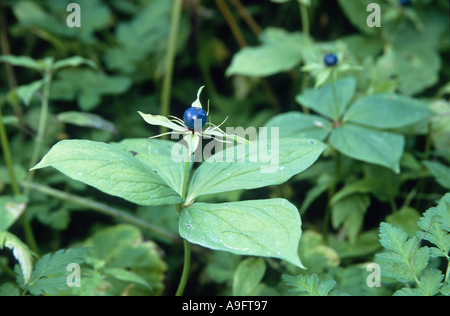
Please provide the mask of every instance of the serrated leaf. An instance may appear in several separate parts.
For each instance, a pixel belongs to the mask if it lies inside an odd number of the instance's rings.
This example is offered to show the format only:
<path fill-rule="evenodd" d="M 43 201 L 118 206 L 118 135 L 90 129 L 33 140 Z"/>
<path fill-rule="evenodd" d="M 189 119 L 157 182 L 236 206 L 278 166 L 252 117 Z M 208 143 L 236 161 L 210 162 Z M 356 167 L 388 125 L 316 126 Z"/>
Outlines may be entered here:
<path fill-rule="evenodd" d="M 5 296 L 19 296 L 20 294 L 19 289 L 11 283 L 4 283 L 4 284 L 0 286 L 0 297 Z"/>
<path fill-rule="evenodd" d="M 346 124 L 333 130 L 330 139 L 331 144 L 340 152 L 349 157 L 371 163 L 387 167 L 398 173 L 400 172 L 400 161 L 403 153 L 405 141 L 404 136 L 399 134 L 383 131 L 376 130 L 350 124 Z"/>
<path fill-rule="evenodd" d="M 418 276 L 423 269 L 427 266 L 430 255 L 430 249 L 427 247 L 418 247 L 419 238 L 415 237 L 408 239 L 406 233 L 395 227 L 387 223 L 382 222 L 380 225 L 380 242 L 387 250 L 391 250 L 393 252 L 387 252 L 375 255 L 384 262 L 381 266 L 381 273 L 386 276 L 395 278 L 401 282 L 414 281 L 415 276 Z"/>
<path fill-rule="evenodd" d="M 179 221 L 179 230 L 181 236 L 191 242 L 208 248 L 231 252 L 237 254 L 280 258 L 288 261 L 299 267 L 304 268 L 298 257 L 298 246 L 301 233 L 301 221 L 297 208 L 288 201 L 283 199 L 246 201 L 216 204 L 195 203 L 181 210 Z"/>
<path fill-rule="evenodd" d="M 441 283 L 444 278 L 444 276 L 440 270 L 434 269 L 426 269 L 419 280 L 418 286 L 419 284 L 420 289 L 422 289 L 426 296 L 431 296 L 435 295 L 440 292 L 439 291 L 443 284 Z"/>
<path fill-rule="evenodd" d="M 421 101 L 401 95 L 385 93 L 385 94 L 370 95 L 359 99 L 351 105 L 349 109 L 345 114 L 343 118 L 344 122 L 348 121 L 367 126 L 383 129 L 404 127 L 405 126 L 416 123 L 430 116 L 431 112 L 428 108 L 426 104 Z"/>
<path fill-rule="evenodd" d="M 282 278 L 288 286 L 292 286 L 295 288 L 288 291 L 290 292 L 297 293 L 301 293 L 306 291 L 311 296 L 327 296 L 328 294 L 333 288 L 336 284 L 336 282 L 332 280 L 326 281 L 320 284 L 319 283 L 319 277 L 315 274 L 309 275 L 304 275 L 292 276 L 284 274 Z"/>
<path fill-rule="evenodd" d="M 23 278 L 25 285 L 29 281 L 32 274 L 33 265 L 32 260 L 32 253 L 28 247 L 28 246 L 24 244 L 21 240 L 14 235 L 6 231 L 0 231 L 0 249 L 3 249 L 4 246 L 12 250 L 14 257 L 19 261 L 21 269 L 21 275 Z"/>
<path fill-rule="evenodd" d="M 340 118 L 348 106 L 354 95 L 356 90 L 356 80 L 352 77 L 346 77 L 336 82 L 336 88 L 337 104 L 336 104 L 334 92 L 332 84 L 330 84 L 318 89 L 306 89 L 303 93 L 296 96 L 296 101 L 300 104 L 309 108 L 335 121 L 336 121 Z"/>
<path fill-rule="evenodd" d="M 450 193 L 447 193 L 440 201 L 437 207 L 436 208 L 436 213 L 438 217 L 438 221 L 441 223 L 441 227 L 444 231 L 450 232 Z"/>
<path fill-rule="evenodd" d="M 67 282 L 67 266 L 72 263 L 80 264 L 84 262 L 85 259 L 93 248 L 84 247 L 75 249 L 71 248 L 66 250 L 62 249 L 53 254 L 49 253 L 44 256 L 37 262 L 28 284 L 28 289 L 31 294 L 38 295 L 45 293 L 53 295 L 59 293 L 59 291 L 66 290 L 68 289 Z"/>
<path fill-rule="evenodd" d="M 97 142 L 82 140 L 64 140 L 56 144 L 33 169 L 37 169 L 52 166 L 73 179 L 77 180 L 92 186 L 108 194 L 118 196 L 137 204 L 146 205 L 177 204 L 183 201 L 180 195 L 171 188 L 165 182 L 154 170 L 137 159 L 130 154 L 113 145 Z"/>
<path fill-rule="evenodd" d="M 264 260 L 261 258 L 247 258 L 239 263 L 236 269 L 234 274 L 232 292 L 233 296 L 240 296 L 259 295 L 256 291 L 264 275 L 266 270 L 266 266 Z"/>
<path fill-rule="evenodd" d="M 294 175 L 303 171 L 312 165 L 318 158 L 326 147 L 326 145 L 316 140 L 285 138 L 278 140 L 277 144 L 271 143 L 272 148 L 269 150 L 266 142 L 259 142 L 257 149 L 247 145 L 248 148 L 241 157 L 239 153 L 241 149 L 246 148 L 240 146 L 229 148 L 212 156 L 210 161 L 222 161 L 219 163 L 206 161 L 196 171 L 193 176 L 186 200 L 188 204 L 200 195 L 243 189 L 251 189 L 271 185 L 280 184 L 286 181 Z"/>
<path fill-rule="evenodd" d="M 446 254 L 448 254 L 450 250 L 450 234 L 448 234 L 440 227 L 441 225 L 438 220 L 437 209 L 433 207 L 424 213 L 420 220 L 418 224 L 423 231 L 417 232 L 418 239 L 422 237 L 426 240 L 432 243 L 438 247 L 442 251 Z"/>
<path fill-rule="evenodd" d="M 426 294 L 420 289 L 416 289 L 406 288 L 406 287 L 399 290 L 397 291 L 392 295 L 397 296 L 426 296 Z"/>

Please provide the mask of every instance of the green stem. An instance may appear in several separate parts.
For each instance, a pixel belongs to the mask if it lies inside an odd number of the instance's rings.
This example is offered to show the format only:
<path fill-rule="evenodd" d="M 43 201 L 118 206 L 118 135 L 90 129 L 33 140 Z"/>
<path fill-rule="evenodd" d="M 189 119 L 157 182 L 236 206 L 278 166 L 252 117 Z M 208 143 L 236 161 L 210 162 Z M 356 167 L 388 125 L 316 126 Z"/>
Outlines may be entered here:
<path fill-rule="evenodd" d="M 449 282 L 450 268 L 450 259 L 447 255 L 448 264 L 447 266 L 446 275 L 444 281 L 445 282 Z"/>
<path fill-rule="evenodd" d="M 331 74 L 332 82 L 333 93 L 335 105 L 335 109 L 336 113 L 335 112 L 335 117 L 338 118 L 339 114 L 339 104 L 337 91 L 336 84 L 336 72 L 333 71 Z"/>
<path fill-rule="evenodd" d="M 164 79 L 162 88 L 161 111 L 161 115 L 168 116 L 170 109 L 170 103 L 171 89 L 173 73 L 174 62 L 177 44 L 177 36 L 178 34 L 181 15 L 182 5 L 182 0 L 174 0 L 172 7 L 170 33 L 168 41 L 168 46 L 166 56 L 166 66 Z M 160 134 L 167 132 L 166 127 L 160 126 Z"/>
<path fill-rule="evenodd" d="M 20 194 L 20 190 L 18 185 L 16 181 L 16 179 L 13 168 L 12 159 L 9 147 L 9 144 L 5 128 L 2 119 L 2 110 L 0 105 L 0 135 L 1 145 L 4 156 L 5 162 L 7 166 L 11 183 L 12 189 L 15 195 L 19 195 Z"/>
<path fill-rule="evenodd" d="M 330 220 L 331 214 L 331 205 L 330 203 L 331 199 L 335 193 L 337 184 L 339 180 L 339 176 L 341 168 L 341 157 L 340 153 L 336 150 L 333 150 L 335 155 L 335 164 L 336 162 L 333 181 L 328 191 L 328 201 L 325 212 L 323 223 L 323 234 L 325 242 L 327 242 L 328 238 L 328 228 Z"/>
<path fill-rule="evenodd" d="M 185 164 L 184 177 L 183 185 L 182 190 L 182 198 L 185 199 L 186 197 L 186 192 L 188 179 L 188 175 L 190 162 L 190 154 Z"/>
<path fill-rule="evenodd" d="M 0 261 L 0 270 L 2 270 L 9 276 L 13 278 L 13 280 L 16 280 L 16 275 L 13 270 L 6 265 L 4 264 Z"/>
<path fill-rule="evenodd" d="M 191 255 L 190 246 L 189 242 L 185 239 L 184 240 L 184 249 L 185 253 L 184 260 L 184 264 L 181 279 L 177 290 L 175 295 L 178 296 L 182 296 L 188 279 L 190 267 L 190 259 Z"/>
<path fill-rule="evenodd" d="M 301 15 L 302 25 L 302 30 L 304 34 L 309 36 L 310 31 L 309 26 L 309 21 L 307 8 L 304 4 L 300 3 L 299 3 Z"/>
<path fill-rule="evenodd" d="M 189 274 L 190 266 L 191 251 L 189 242 L 184 238 L 184 250 L 185 254 L 184 259 L 184 264 L 182 274 L 178 288 L 176 292 L 176 296 L 182 296 L 184 289 L 186 285 Z M 189 149 L 189 153 L 185 163 L 185 169 L 183 183 L 182 194 L 182 198 L 185 199 L 186 197 L 186 191 L 188 179 L 188 176 L 191 154 Z M 177 210 L 181 213 L 181 209 L 184 205 L 184 201 L 182 204 L 178 205 Z"/>
<path fill-rule="evenodd" d="M 50 87 L 52 79 L 52 73 L 49 67 L 44 74 L 44 83 L 42 100 L 40 116 L 37 134 L 34 148 L 32 154 L 30 162 L 30 169 L 35 166 L 38 161 L 41 150 L 45 132 L 49 107 L 49 103 Z M 22 220 L 25 232 L 25 236 L 27 243 L 30 247 L 35 253 L 39 254 L 37 243 L 36 243 L 31 226 L 24 213 L 22 216 Z M 27 182 L 31 183 L 34 177 L 35 169 L 28 171 Z M 30 191 L 30 187 L 25 187 L 24 195 L 28 197 Z"/>
<path fill-rule="evenodd" d="M 169 232 L 143 220 L 137 217 L 107 205 L 84 198 L 78 196 L 73 194 L 61 191 L 42 185 L 34 183 L 22 182 L 20 184 L 25 187 L 62 200 L 75 203 L 77 204 L 113 217 L 117 218 L 153 233 L 156 235 L 174 242 L 180 243 L 181 239 L 177 236 Z"/>
<path fill-rule="evenodd" d="M 32 154 L 30 164 L 30 169 L 35 166 L 38 161 L 41 150 L 45 132 L 47 119 L 49 108 L 49 103 L 50 87 L 52 79 L 51 69 L 47 69 L 44 78 L 44 84 L 42 100 L 40 116 L 38 128 L 35 145 Z M 29 171 L 27 180 L 30 184 L 33 180 L 35 172 L 35 169 Z M 26 187 L 24 193 L 27 197 L 31 188 Z"/>

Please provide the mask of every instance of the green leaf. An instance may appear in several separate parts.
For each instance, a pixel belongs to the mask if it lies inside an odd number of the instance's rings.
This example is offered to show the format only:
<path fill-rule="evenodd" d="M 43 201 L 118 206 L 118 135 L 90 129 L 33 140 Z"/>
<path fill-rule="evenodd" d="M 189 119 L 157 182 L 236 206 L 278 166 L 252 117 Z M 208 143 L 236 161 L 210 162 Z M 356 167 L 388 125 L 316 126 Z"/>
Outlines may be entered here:
<path fill-rule="evenodd" d="M 367 10 L 367 6 L 374 1 L 369 0 L 356 0 L 350 1 L 342 0 L 338 0 L 339 5 L 347 18 L 352 24 L 362 32 L 367 34 L 372 35 L 379 33 L 379 28 L 375 27 L 370 28 L 367 24 L 367 19 L 370 13 Z"/>
<path fill-rule="evenodd" d="M 74 56 L 72 57 L 56 61 L 53 65 L 52 68 L 54 71 L 59 69 L 62 68 L 70 66 L 75 67 L 84 64 L 88 65 L 94 69 L 98 69 L 95 63 L 91 60 L 83 58 L 79 56 Z"/>
<path fill-rule="evenodd" d="M 102 130 L 108 131 L 117 135 L 119 135 L 113 123 L 104 119 L 97 115 L 89 113 L 72 111 L 67 112 L 60 112 L 57 116 L 58 121 L 75 125 L 79 126 L 90 127 Z"/>
<path fill-rule="evenodd" d="M 97 107 L 101 102 L 102 95 L 115 95 L 125 93 L 130 87 L 133 81 L 129 78 L 124 76 L 111 76 L 89 69 L 76 69 L 64 69 L 58 72 L 56 78 L 52 83 L 50 95 L 51 99 L 60 100 L 73 100 L 77 99 L 80 108 L 85 111 L 89 111 Z"/>
<path fill-rule="evenodd" d="M 25 244 L 18 238 L 14 235 L 6 231 L 0 231 L 0 249 L 6 247 L 12 250 L 14 257 L 19 261 L 21 270 L 21 277 L 23 277 L 24 284 L 28 283 L 32 274 L 33 265 L 32 260 L 32 253 L 26 244 Z"/>
<path fill-rule="evenodd" d="M 420 213 L 415 209 L 411 207 L 403 207 L 397 212 L 391 214 L 386 217 L 386 222 L 387 222 L 395 227 L 405 231 L 408 235 L 410 237 L 414 236 L 419 228 L 417 224 L 420 218 Z"/>
<path fill-rule="evenodd" d="M 177 144 L 176 142 L 157 139 L 150 139 L 146 138 L 144 139 L 126 139 L 118 143 L 114 143 L 112 144 L 134 155 L 134 158 L 146 165 L 156 172 L 169 186 L 181 196 L 183 183 L 185 164 L 184 162 L 175 163 L 171 157 L 171 152 Z M 193 162 L 192 160 L 190 168 L 192 168 Z"/>
<path fill-rule="evenodd" d="M 319 285 L 319 278 L 316 274 L 308 275 L 302 275 L 292 276 L 284 274 L 283 273 L 282 278 L 287 285 L 295 288 L 289 290 L 289 292 L 297 293 L 301 293 L 306 291 L 310 296 L 327 296 L 329 292 L 333 289 L 336 284 L 336 281 L 331 280 L 323 282 Z"/>
<path fill-rule="evenodd" d="M 42 257 L 37 263 L 28 284 L 28 289 L 31 294 L 36 295 L 40 295 L 44 293 L 51 294 L 57 294 L 61 291 L 68 289 L 67 282 L 67 266 L 72 263 L 80 264 L 84 262 L 85 259 L 93 248 L 84 247 L 75 249 L 71 248 L 66 250 L 62 249 L 56 252 L 52 255 L 49 253 Z"/>
<path fill-rule="evenodd" d="M 396 291 L 393 295 L 394 296 L 426 296 L 425 292 L 422 291 L 424 290 L 419 289 L 415 289 L 407 288 L 405 287 L 400 290 Z"/>
<path fill-rule="evenodd" d="M 420 279 L 418 284 L 421 290 L 423 290 L 426 296 L 433 296 L 440 292 L 440 288 L 444 285 L 441 283 L 444 278 L 444 276 L 440 270 L 434 269 L 426 269 Z"/>
<path fill-rule="evenodd" d="M 350 124 L 346 124 L 332 131 L 330 138 L 331 144 L 340 152 L 349 157 L 371 163 L 387 167 L 398 173 L 400 172 L 400 161 L 403 153 L 405 141 L 404 136 L 399 134 L 384 131 L 380 131 L 367 128 Z"/>
<path fill-rule="evenodd" d="M 140 276 L 135 273 L 119 268 L 106 268 L 104 271 L 105 274 L 113 277 L 120 280 L 134 283 L 143 285 L 150 288 L 150 287 L 146 280 Z"/>
<path fill-rule="evenodd" d="M 257 152 L 254 152 L 254 147 L 249 146 L 242 158 L 239 155 L 240 149 L 246 148 L 244 146 L 233 147 L 225 150 L 214 155 L 200 166 L 194 174 L 187 196 L 186 205 L 201 195 L 243 189 L 251 189 L 276 184 L 280 184 L 286 181 L 294 175 L 303 171 L 314 163 L 326 147 L 323 143 L 315 140 L 286 138 L 281 138 L 278 143 L 272 142 L 272 148 L 268 150 L 267 143 L 259 142 Z M 213 160 L 223 162 L 208 162 Z"/>
<path fill-rule="evenodd" d="M 300 104 L 309 108 L 335 121 L 337 121 L 342 115 L 352 99 L 356 90 L 356 80 L 352 77 L 346 77 L 336 82 L 337 105 L 336 105 L 334 92 L 332 83 L 329 84 L 321 88 L 315 89 L 306 89 L 303 93 L 296 96 L 296 101 Z"/>
<path fill-rule="evenodd" d="M 288 33 L 283 30 L 275 28 L 267 28 L 260 36 L 264 44 L 253 47 L 244 47 L 234 55 L 231 64 L 226 71 L 226 76 L 237 75 L 241 75 L 255 77 L 263 77 L 268 76 L 285 71 L 291 70 L 300 63 L 303 49 L 308 43 L 308 39 L 298 32 L 292 33 Z"/>
<path fill-rule="evenodd" d="M 42 61 L 37 61 L 27 56 L 20 56 L 6 55 L 2 55 L 4 56 L 0 56 L 0 62 L 6 62 L 14 66 L 21 66 L 26 68 L 33 69 L 39 71 L 44 71 L 46 68 L 46 64 Z"/>
<path fill-rule="evenodd" d="M 448 167 L 438 162 L 434 161 L 424 161 L 423 163 L 428 169 L 431 173 L 436 179 L 437 182 L 445 188 L 450 190 L 450 167 Z"/>
<path fill-rule="evenodd" d="M 117 70 L 123 73 L 128 74 L 140 70 L 139 65 L 147 59 L 149 54 L 155 52 L 159 52 L 161 43 L 166 41 L 170 28 L 169 22 L 171 2 L 166 0 L 155 0 L 151 1 L 147 1 L 144 7 L 136 14 L 132 20 L 120 22 L 115 29 L 115 39 L 118 43 L 118 45 L 111 46 L 106 50 L 105 57 L 106 64 L 110 70 Z"/>
<path fill-rule="evenodd" d="M 232 292 L 233 296 L 242 296 L 259 295 L 258 291 L 260 283 L 265 273 L 266 269 L 266 264 L 262 258 L 255 258 L 251 257 L 244 260 L 240 262 L 234 274 Z"/>
<path fill-rule="evenodd" d="M 447 193 L 440 201 L 437 207 L 436 213 L 438 216 L 438 220 L 441 224 L 441 228 L 447 232 L 450 232 L 450 193 Z"/>
<path fill-rule="evenodd" d="M 4 283 L 4 284 L 0 286 L 0 297 L 3 296 L 20 296 L 20 293 L 18 288 L 11 283 Z"/>
<path fill-rule="evenodd" d="M 361 98 L 351 105 L 349 109 L 343 117 L 343 122 L 348 121 L 371 127 L 383 129 L 394 128 L 398 128 L 419 122 L 431 115 L 426 104 L 418 100 L 396 94 L 378 94 Z"/>
<path fill-rule="evenodd" d="M 279 127 L 279 137 L 305 138 L 316 139 L 321 141 L 325 140 L 332 129 L 332 124 L 327 120 L 315 115 L 307 115 L 300 112 L 294 112 L 290 112 L 279 114 L 271 118 L 264 126 L 268 128 L 275 127 Z"/>
<path fill-rule="evenodd" d="M 0 199 L 0 231 L 7 231 L 14 223 L 20 216 L 24 211 L 26 207 L 26 202 L 27 198 L 24 196 L 15 196 L 17 197 L 9 196 L 2 196 Z"/>
<path fill-rule="evenodd" d="M 441 218 L 439 215 L 438 208 L 432 207 L 424 213 L 420 220 L 418 224 L 423 231 L 417 232 L 418 238 L 422 238 L 434 244 L 443 252 L 444 256 L 449 254 L 450 250 L 450 235 L 446 231 L 441 228 Z"/>
<path fill-rule="evenodd" d="M 338 229 L 342 224 L 349 238 L 350 243 L 355 243 L 364 220 L 364 216 L 368 207 L 370 204 L 370 197 L 367 195 L 355 194 L 347 197 L 339 201 L 332 206 L 332 224 L 334 229 Z"/>
<path fill-rule="evenodd" d="M 51 166 L 72 178 L 92 186 L 108 194 L 118 196 L 136 204 L 145 205 L 177 204 L 183 201 L 180 195 L 166 184 L 164 180 L 151 168 L 132 156 L 132 154 L 125 152 L 113 145 L 97 142 L 82 140 L 65 140 L 56 144 L 33 169 L 37 169 Z"/>
<path fill-rule="evenodd" d="M 145 240 L 143 235 L 139 228 L 126 224 L 120 224 L 99 230 L 85 241 L 83 245 L 89 247 L 95 247 L 86 261 L 96 269 L 105 269 L 105 273 L 108 271 L 115 278 L 108 278 L 108 282 L 112 282 L 112 287 L 100 288 L 92 288 L 90 295 L 119 295 L 126 290 L 130 282 L 136 283 L 136 286 L 129 290 L 129 295 L 156 295 L 161 294 L 164 289 L 165 273 L 167 270 L 167 265 L 161 257 L 161 250 L 153 241 Z M 137 276 L 126 274 L 115 269 L 127 271 Z M 83 281 L 87 283 L 91 281 Z"/>
<path fill-rule="evenodd" d="M 384 262 L 381 266 L 381 271 L 382 275 L 394 278 L 401 282 L 407 282 L 414 281 L 415 276 L 418 276 L 423 269 L 427 266 L 430 255 L 430 251 L 428 247 L 417 248 L 419 239 L 416 236 L 407 240 L 407 234 L 387 223 L 380 223 L 380 242 L 384 248 L 390 251 L 375 255 Z"/>
<path fill-rule="evenodd" d="M 30 103 L 32 98 L 36 92 L 37 91 L 42 88 L 44 84 L 44 80 L 38 80 L 36 81 L 31 83 L 27 85 L 23 85 L 17 88 L 16 87 L 16 92 L 24 104 L 28 106 Z"/>
<path fill-rule="evenodd" d="M 246 201 L 216 204 L 195 203 L 181 210 L 179 221 L 179 230 L 181 236 L 191 242 L 208 248 L 231 252 L 237 254 L 280 258 L 288 261 L 299 267 L 304 268 L 297 255 L 299 241 L 301 234 L 301 221 L 297 208 L 285 199 L 270 199 L 264 200 Z"/>

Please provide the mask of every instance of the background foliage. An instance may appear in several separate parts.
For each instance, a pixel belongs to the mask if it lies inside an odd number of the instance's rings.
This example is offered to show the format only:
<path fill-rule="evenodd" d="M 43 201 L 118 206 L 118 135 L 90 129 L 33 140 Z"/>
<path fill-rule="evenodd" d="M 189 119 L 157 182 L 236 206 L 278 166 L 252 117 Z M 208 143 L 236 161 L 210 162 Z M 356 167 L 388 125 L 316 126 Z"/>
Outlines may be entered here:
<path fill-rule="evenodd" d="M 313 166 L 281 185 L 211 194 L 197 198 L 202 202 L 226 202 L 285 197 L 301 211 L 303 233 L 298 253 L 307 271 L 279 259 L 250 257 L 193 246 L 191 274 L 185 293 L 199 295 L 323 295 L 334 294 L 371 295 L 449 295 L 449 199 L 444 194 L 450 191 L 450 80 L 449 3 L 445 0 L 418 0 L 404 8 L 395 0 L 284 1 L 254 0 L 184 0 L 171 88 L 170 114 L 180 117 L 195 98 L 198 88 L 204 84 L 213 122 L 219 123 L 228 116 L 225 126 L 280 126 L 280 137 L 313 138 L 331 145 Z M 52 81 L 48 88 L 49 110 L 38 156 L 39 160 L 61 139 L 79 139 L 119 143 L 122 139 L 155 136 L 159 130 L 148 126 L 136 112 L 161 114 L 163 79 L 165 75 L 172 0 L 77 0 L 82 9 L 80 29 L 66 26 L 68 0 L 4 0 L 0 2 L 2 55 L 28 56 L 34 59 L 21 60 L 22 67 L 0 66 L 0 104 L 13 159 L 14 172 L 22 192 L 14 192 L 3 150 L 0 167 L 0 254 L 0 295 L 39 294 L 96 295 L 174 295 L 181 271 L 183 252 L 178 233 L 178 215 L 173 206 L 139 206 L 105 194 L 49 168 L 36 171 L 32 188 L 24 186 L 38 133 L 42 102 L 46 95 L 45 62 L 67 60 L 53 65 Z M 70 262 L 81 262 L 85 286 L 68 290 L 57 287 L 66 276 L 65 266 Z M 382 268 L 382 287 L 367 287 L 367 262 L 378 262 Z M 382 28 L 367 28 L 367 5 L 372 2 L 381 4 Z M 340 63 L 332 70 L 323 65 L 323 55 L 336 52 Z M 19 288 L 20 278 L 30 280 L 26 288 Z M 37 247 L 30 242 L 32 230 Z"/>

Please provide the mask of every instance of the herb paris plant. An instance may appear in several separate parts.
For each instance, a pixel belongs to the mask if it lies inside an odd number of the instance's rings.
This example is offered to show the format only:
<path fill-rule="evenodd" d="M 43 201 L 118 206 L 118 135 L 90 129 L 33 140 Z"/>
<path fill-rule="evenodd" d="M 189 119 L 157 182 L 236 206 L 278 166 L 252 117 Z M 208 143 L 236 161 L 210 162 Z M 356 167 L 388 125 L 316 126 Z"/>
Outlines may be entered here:
<path fill-rule="evenodd" d="M 196 198 L 206 194 L 256 188 L 283 183 L 294 175 L 303 171 L 314 163 L 327 146 L 316 140 L 300 139 L 281 139 L 271 144 L 260 141 L 256 150 L 251 153 L 249 149 L 243 158 L 237 156 L 237 147 L 229 147 L 222 152 L 216 153 L 211 161 L 205 162 L 194 172 L 192 168 L 191 157 L 199 142 L 199 137 L 207 134 L 249 144 L 246 140 L 235 135 L 227 135 L 211 123 L 211 127 L 204 130 L 192 131 L 179 119 L 174 119 L 177 124 L 162 116 L 146 114 L 139 113 L 148 123 L 173 128 L 173 133 L 183 134 L 189 145 L 189 156 L 184 165 L 173 161 L 171 154 L 173 147 L 181 144 L 162 140 L 130 139 L 117 143 L 109 144 L 84 140 L 65 140 L 56 144 L 33 169 L 37 169 L 51 166 L 72 178 L 90 185 L 106 193 L 120 197 L 140 205 L 153 205 L 174 204 L 179 213 L 179 233 L 185 240 L 185 252 L 189 254 L 188 241 L 208 248 L 226 251 L 237 254 L 281 258 L 299 267 L 303 267 L 297 253 L 299 240 L 301 236 L 301 221 L 297 208 L 285 199 L 274 199 L 214 204 L 194 202 Z M 261 173 L 266 164 L 262 158 L 269 151 L 276 148 L 278 155 L 278 169 L 272 173 Z M 199 99 L 201 87 L 192 107 L 202 108 Z M 191 185 L 187 187 L 189 171 L 192 176 Z M 187 257 L 185 267 L 189 265 Z"/>

